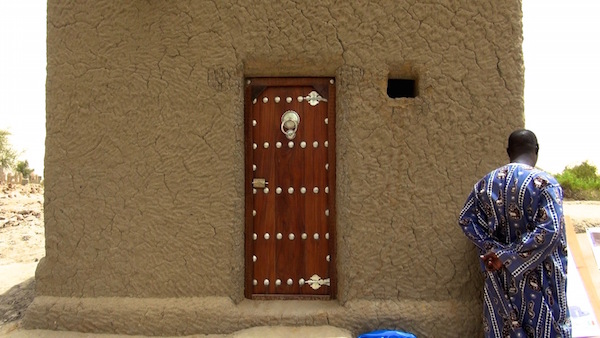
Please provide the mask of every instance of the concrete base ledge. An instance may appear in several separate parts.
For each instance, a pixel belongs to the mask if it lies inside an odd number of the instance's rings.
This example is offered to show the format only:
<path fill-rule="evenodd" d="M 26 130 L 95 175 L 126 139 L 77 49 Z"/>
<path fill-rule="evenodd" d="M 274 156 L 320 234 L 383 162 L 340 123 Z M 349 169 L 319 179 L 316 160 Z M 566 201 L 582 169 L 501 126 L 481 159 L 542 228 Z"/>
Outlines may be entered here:
<path fill-rule="evenodd" d="M 125 335 L 158 336 L 170 336 L 211 335 L 233 337 L 279 337 L 293 337 L 295 329 L 301 337 L 348 337 L 378 329 L 393 329 L 411 332 L 419 336 L 433 336 L 444 331 L 451 336 L 479 337 L 483 332 L 473 332 L 472 320 L 478 320 L 481 316 L 481 304 L 450 301 L 419 301 L 361 300 L 348 302 L 343 305 L 336 301 L 258 301 L 246 300 L 236 304 L 228 297 L 177 298 L 74 298 L 38 296 L 30 306 L 23 321 L 23 328 L 27 330 L 44 330 Z"/>
<path fill-rule="evenodd" d="M 185 338 L 259 338 L 271 337 L 274 338 L 352 338 L 353 336 L 349 331 L 342 329 L 330 326 L 302 327 L 289 327 L 280 326 L 276 327 L 256 327 L 239 331 L 228 335 L 204 335 L 204 334 L 185 336 Z M 35 337 L 56 338 L 117 338 L 121 337 L 134 338 L 138 338 L 149 337 L 137 335 L 135 336 L 127 335 L 103 334 L 96 334 L 66 331 L 34 330 L 18 330 L 9 334 L 6 338 L 31 338 Z"/>

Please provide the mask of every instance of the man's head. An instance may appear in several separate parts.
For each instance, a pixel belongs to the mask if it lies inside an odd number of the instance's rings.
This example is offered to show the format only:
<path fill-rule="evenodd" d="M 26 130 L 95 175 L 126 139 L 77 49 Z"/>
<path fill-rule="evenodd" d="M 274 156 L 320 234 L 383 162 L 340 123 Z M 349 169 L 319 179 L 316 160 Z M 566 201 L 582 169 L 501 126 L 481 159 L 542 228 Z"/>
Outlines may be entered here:
<path fill-rule="evenodd" d="M 511 162 L 516 162 L 525 163 L 534 166 L 537 161 L 537 158 L 539 147 L 535 134 L 529 130 L 524 129 L 520 129 L 511 133 L 508 139 L 508 143 L 507 152 Z"/>

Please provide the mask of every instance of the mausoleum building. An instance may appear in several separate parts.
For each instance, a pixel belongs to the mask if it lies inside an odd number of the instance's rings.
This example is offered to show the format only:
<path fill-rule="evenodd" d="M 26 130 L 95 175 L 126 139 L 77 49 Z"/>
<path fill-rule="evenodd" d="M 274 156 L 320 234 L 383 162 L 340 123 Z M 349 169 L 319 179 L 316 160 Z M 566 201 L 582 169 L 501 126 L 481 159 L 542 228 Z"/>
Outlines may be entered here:
<path fill-rule="evenodd" d="M 457 215 L 473 183 L 490 169 L 506 162 L 505 140 L 510 131 L 524 125 L 521 0 L 360 1 L 178 1 L 48 1 L 47 74 L 47 129 L 45 171 L 46 256 L 36 270 L 36 296 L 23 322 L 27 328 L 150 335 L 226 334 L 257 326 L 334 326 L 358 333 L 382 328 L 409 331 L 420 337 L 476 337 L 482 334 L 481 276 L 476 251 L 457 226 Z"/>

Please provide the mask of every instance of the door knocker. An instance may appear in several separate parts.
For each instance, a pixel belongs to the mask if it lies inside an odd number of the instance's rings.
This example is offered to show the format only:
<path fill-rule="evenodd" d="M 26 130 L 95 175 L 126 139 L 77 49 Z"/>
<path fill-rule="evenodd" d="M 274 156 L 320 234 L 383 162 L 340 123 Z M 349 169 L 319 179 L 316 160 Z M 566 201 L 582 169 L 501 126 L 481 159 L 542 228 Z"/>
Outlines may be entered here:
<path fill-rule="evenodd" d="M 292 110 L 288 110 L 282 115 L 281 120 L 281 131 L 286 135 L 287 139 L 291 140 L 295 138 L 298 127 L 300 121 L 300 117 L 297 112 Z"/>

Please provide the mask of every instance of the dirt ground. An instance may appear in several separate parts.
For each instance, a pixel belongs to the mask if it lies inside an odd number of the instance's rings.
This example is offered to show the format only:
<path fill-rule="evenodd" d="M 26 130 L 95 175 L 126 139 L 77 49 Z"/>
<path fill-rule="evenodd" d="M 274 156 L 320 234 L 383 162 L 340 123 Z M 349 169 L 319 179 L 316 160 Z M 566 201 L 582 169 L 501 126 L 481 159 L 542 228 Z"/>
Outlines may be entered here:
<path fill-rule="evenodd" d="M 44 242 L 43 203 L 43 188 L 39 185 L 14 186 L 0 185 L 0 335 L 17 327 L 20 320 L 23 316 L 26 309 L 33 299 L 34 295 L 34 274 L 37 263 L 45 254 Z"/>
<path fill-rule="evenodd" d="M 0 336 L 18 329 L 20 321 L 29 305 L 33 300 L 35 284 L 34 276 L 37 263 L 45 254 L 44 242 L 43 205 L 43 188 L 39 185 L 14 186 L 0 185 Z M 600 202 L 567 201 L 564 208 L 566 214 L 572 218 L 576 232 L 584 232 L 587 227 L 600 227 Z"/>

